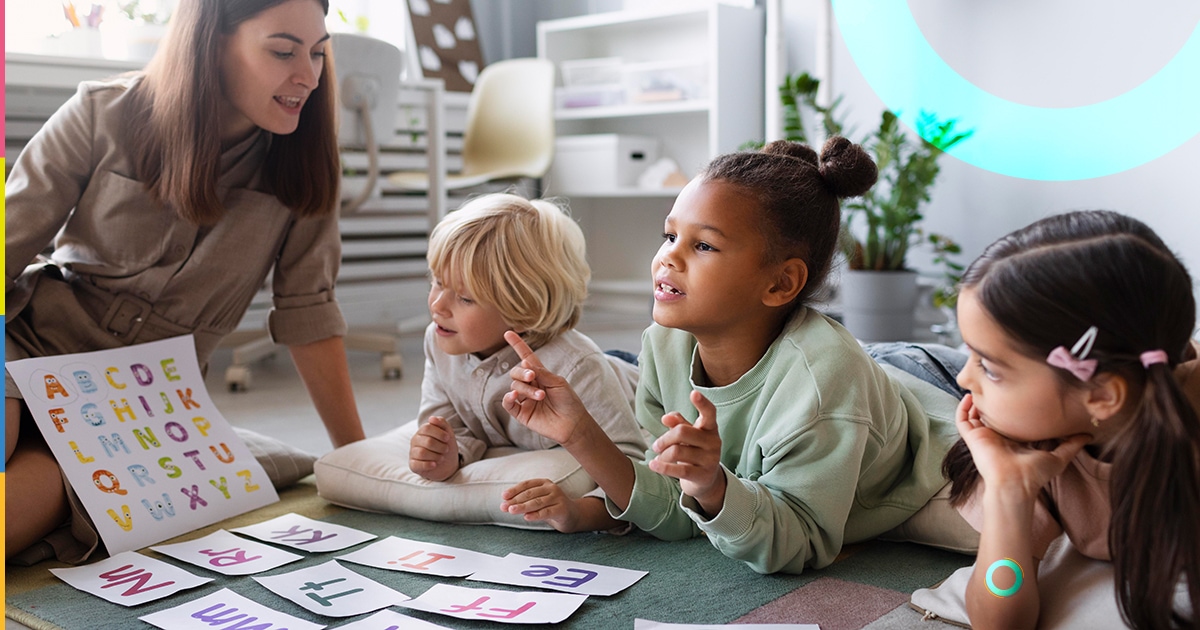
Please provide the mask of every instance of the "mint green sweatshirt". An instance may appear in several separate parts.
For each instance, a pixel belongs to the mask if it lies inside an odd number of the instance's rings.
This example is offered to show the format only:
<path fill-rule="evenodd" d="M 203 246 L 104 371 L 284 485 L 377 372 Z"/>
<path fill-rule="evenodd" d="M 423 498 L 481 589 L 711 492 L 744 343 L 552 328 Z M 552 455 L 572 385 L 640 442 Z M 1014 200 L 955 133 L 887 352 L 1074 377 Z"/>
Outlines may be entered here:
<path fill-rule="evenodd" d="M 812 309 L 800 309 L 754 367 L 735 382 L 723 387 L 696 387 L 701 370 L 695 337 L 686 332 L 654 325 L 644 331 L 636 409 L 639 422 L 656 437 L 667 432 L 660 419 L 669 411 L 678 411 L 692 423 L 699 416 L 688 397 L 693 388 L 706 396 L 716 407 L 727 486 L 724 504 L 718 515 L 706 520 L 694 499 L 682 495 L 678 480 L 652 472 L 645 463 L 657 455 L 648 450 L 646 462 L 634 461 L 636 480 L 628 508 L 623 513 L 609 500 L 609 512 L 664 540 L 679 540 L 705 533 L 714 546 L 727 556 L 744 561 L 758 573 L 800 573 L 805 566 L 822 567 L 831 564 L 844 544 L 870 539 L 899 525 L 924 505 L 946 483 L 940 472 L 941 459 L 957 437 L 953 423 L 955 398 L 904 372 L 876 364 L 841 325 Z"/>

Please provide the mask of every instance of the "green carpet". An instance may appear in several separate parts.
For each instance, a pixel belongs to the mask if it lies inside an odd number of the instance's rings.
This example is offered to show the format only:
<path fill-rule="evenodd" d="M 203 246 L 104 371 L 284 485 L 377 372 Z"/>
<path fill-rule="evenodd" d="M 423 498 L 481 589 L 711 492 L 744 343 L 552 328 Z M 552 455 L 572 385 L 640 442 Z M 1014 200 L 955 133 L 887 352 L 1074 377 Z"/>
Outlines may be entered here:
<path fill-rule="evenodd" d="M 683 623 L 729 623 L 744 617 L 750 622 L 759 609 L 775 622 L 818 623 L 826 630 L 863 627 L 893 610 L 912 590 L 934 584 L 971 560 L 965 556 L 909 544 L 873 542 L 848 549 L 834 566 L 798 575 L 758 575 L 741 563 L 724 557 L 703 538 L 667 543 L 638 532 L 623 536 L 526 531 L 492 526 L 457 525 L 323 507 L 320 514 L 307 515 L 374 533 L 382 538 L 390 535 L 465 548 L 502 556 L 510 552 L 644 570 L 650 573 L 630 588 L 612 597 L 591 597 L 571 618 L 555 627 L 586 629 L 632 628 L 635 617 Z M 295 616 L 335 627 L 362 617 L 339 619 L 317 616 L 265 589 L 248 576 L 229 577 L 209 572 L 147 550 L 147 554 L 215 580 L 207 585 L 131 609 L 88 595 L 52 578 L 29 583 L 30 575 L 23 575 L 25 589 L 9 589 L 7 596 L 8 615 L 32 627 L 92 630 L 148 627 L 136 617 L 174 606 L 226 587 L 270 607 Z M 350 563 L 344 565 L 415 598 L 437 582 L 475 587 L 520 589 L 498 585 L 383 570 Z M 820 578 L 826 589 L 811 589 L 814 595 L 837 585 L 835 590 L 853 604 L 857 587 L 882 610 L 827 610 L 788 605 L 787 594 L 803 599 L 805 586 Z M 403 609 L 406 614 L 451 628 L 497 628 L 511 625 L 469 621 Z M 328 561 L 342 552 L 305 555 L 305 559 L 265 574 L 283 573 Z M 264 520 L 288 505 L 286 501 L 267 514 L 252 513 L 225 527 Z M 15 572 L 43 572 L 59 563 L 44 562 L 28 569 L 9 567 L 10 578 Z M 828 618 L 790 618 L 789 610 Z M 216 527 L 187 536 L 193 539 Z M 879 599 L 879 592 L 892 597 Z"/>

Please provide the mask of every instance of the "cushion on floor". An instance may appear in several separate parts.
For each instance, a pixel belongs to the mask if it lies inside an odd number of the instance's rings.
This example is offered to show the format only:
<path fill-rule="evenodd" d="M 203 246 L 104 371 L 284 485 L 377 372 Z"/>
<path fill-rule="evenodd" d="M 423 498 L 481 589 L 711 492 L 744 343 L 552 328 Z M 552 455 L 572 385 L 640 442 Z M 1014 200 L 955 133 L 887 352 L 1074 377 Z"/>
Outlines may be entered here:
<path fill-rule="evenodd" d="M 321 457 L 315 465 L 317 487 L 320 497 L 336 504 L 365 511 L 400 514 L 428 520 L 475 524 L 493 524 L 526 529 L 552 529 L 544 523 L 525 521 L 522 515 L 509 514 L 500 510 L 501 492 L 521 481 L 544 477 L 555 482 L 570 496 L 579 497 L 594 489 L 595 483 L 569 453 L 560 448 L 538 451 L 529 451 L 513 447 L 489 448 L 482 459 L 461 468 L 445 482 L 430 481 L 411 471 L 408 466 L 409 444 L 419 425 L 414 421 L 385 434 L 343 446 Z"/>
<path fill-rule="evenodd" d="M 1052 542 L 1037 570 L 1037 576 L 1041 607 L 1038 622 L 1038 630 L 1065 630 L 1079 628 L 1124 628 L 1115 595 L 1113 563 L 1086 557 L 1077 551 L 1064 533 Z M 965 607 L 965 592 L 975 566 L 967 566 L 958 570 L 935 588 L 916 590 L 910 600 L 914 607 L 956 624 L 969 624 Z M 1192 614 L 1182 582 L 1176 590 L 1175 609 L 1188 617 Z M 1005 577 L 1005 586 L 1011 578 Z"/>
<path fill-rule="evenodd" d="M 276 489 L 282 489 L 290 486 L 302 478 L 312 474 L 317 456 L 274 438 L 243 428 L 233 427 L 235 432 L 243 441 L 251 453 L 262 467 Z"/>

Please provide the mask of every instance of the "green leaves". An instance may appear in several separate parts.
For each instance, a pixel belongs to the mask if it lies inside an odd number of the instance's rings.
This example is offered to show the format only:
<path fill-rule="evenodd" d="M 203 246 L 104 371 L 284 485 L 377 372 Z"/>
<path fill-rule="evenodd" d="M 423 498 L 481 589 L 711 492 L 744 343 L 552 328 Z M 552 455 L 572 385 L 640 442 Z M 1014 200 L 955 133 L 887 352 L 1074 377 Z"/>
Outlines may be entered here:
<path fill-rule="evenodd" d="M 961 252 L 961 248 L 947 237 L 931 234 L 926 238 L 918 225 L 924 218 L 919 209 L 929 201 L 932 187 L 940 171 L 938 160 L 942 153 L 971 136 L 973 131 L 958 131 L 955 119 L 941 120 L 933 113 L 921 111 L 917 119 L 917 140 L 911 139 L 896 113 L 884 110 L 878 128 L 860 143 L 874 156 L 879 172 L 879 182 L 863 196 L 843 202 L 843 218 L 841 247 L 853 269 L 888 271 L 905 269 L 908 251 L 914 246 L 926 243 L 934 248 L 934 263 L 944 266 L 947 281 L 955 286 L 963 267 L 949 257 Z M 804 127 L 804 111 L 811 111 L 819 117 L 826 136 L 838 135 L 851 136 L 838 112 L 842 104 L 842 97 L 838 97 L 827 107 L 816 103 L 820 81 L 806 73 L 786 76 L 778 89 L 782 106 L 785 139 L 796 142 L 810 143 Z M 956 287 L 944 289 L 945 299 L 953 301 L 956 297 Z"/>
<path fill-rule="evenodd" d="M 797 75 L 787 75 L 779 88 L 779 92 L 783 111 L 783 124 L 784 140 L 809 144 L 803 123 L 802 105 L 820 116 L 825 136 L 842 135 L 844 127 L 836 110 L 841 106 L 842 98 L 838 97 L 828 107 L 817 104 L 817 93 L 821 82 L 807 73 L 801 73 Z"/>
<path fill-rule="evenodd" d="M 970 137 L 972 132 L 955 132 L 956 120 L 939 121 L 934 114 L 922 111 L 918 117 L 919 142 L 912 142 L 894 112 L 884 111 L 874 136 L 866 141 L 867 148 L 874 156 L 879 172 L 879 182 L 861 198 L 844 204 L 846 230 L 852 230 L 855 222 L 865 223 L 865 235 L 862 239 L 861 266 L 853 268 L 884 271 L 905 269 L 908 250 L 921 240 L 922 233 L 918 226 L 923 217 L 920 211 L 922 204 L 929 201 L 931 189 L 940 171 L 938 159 L 945 150 Z M 945 251 L 940 262 L 948 262 Z"/>

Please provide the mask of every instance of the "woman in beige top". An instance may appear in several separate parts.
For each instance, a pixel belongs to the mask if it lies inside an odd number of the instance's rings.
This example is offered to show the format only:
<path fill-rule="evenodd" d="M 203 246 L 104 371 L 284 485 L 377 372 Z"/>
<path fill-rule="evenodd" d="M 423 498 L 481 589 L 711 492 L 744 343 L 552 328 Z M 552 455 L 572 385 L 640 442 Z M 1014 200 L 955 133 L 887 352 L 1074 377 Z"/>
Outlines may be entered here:
<path fill-rule="evenodd" d="M 268 325 L 274 341 L 287 345 L 335 447 L 361 439 L 363 432 L 352 393 L 343 341 L 346 326 L 333 292 L 341 254 L 337 220 L 339 164 L 335 134 L 336 99 L 325 19 L 328 0 L 181 1 L 163 46 L 144 71 L 107 81 L 86 83 L 43 127 L 18 158 L 6 186 L 6 360 L 104 349 L 192 333 L 201 366 L 205 366 L 218 342 L 235 327 L 270 273 L 275 297 Z M 10 557 L 69 522 L 69 535 L 50 538 L 60 559 L 78 561 L 92 552 L 97 539 L 85 519 L 73 514 L 55 461 L 30 420 L 13 381 L 6 374 L 7 549 Z M 52 244 L 50 262 L 30 264 Z"/>
<path fill-rule="evenodd" d="M 947 454 L 946 470 L 953 483 L 951 499 L 981 532 L 978 556 L 964 599 L 972 628 L 1033 628 L 1042 616 L 1038 566 L 1051 540 L 1064 532 L 1083 555 L 1113 562 L 1116 598 L 1126 623 L 1135 628 L 1193 627 L 1195 606 L 1200 603 L 1200 384 L 1192 335 L 1197 320 L 1192 282 L 1184 266 L 1146 224 L 1114 212 L 1090 211 L 1051 216 L 998 240 L 964 272 L 957 319 L 971 355 L 957 382 L 971 392 L 959 406 L 957 424 L 963 439 Z"/>

